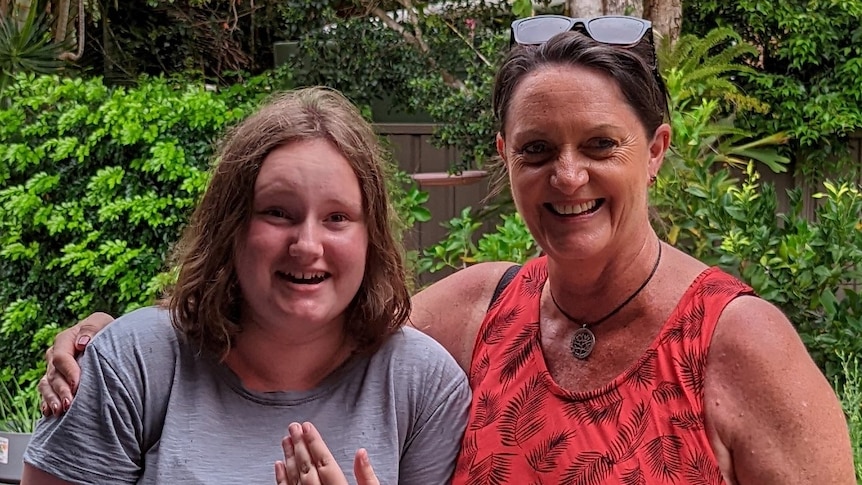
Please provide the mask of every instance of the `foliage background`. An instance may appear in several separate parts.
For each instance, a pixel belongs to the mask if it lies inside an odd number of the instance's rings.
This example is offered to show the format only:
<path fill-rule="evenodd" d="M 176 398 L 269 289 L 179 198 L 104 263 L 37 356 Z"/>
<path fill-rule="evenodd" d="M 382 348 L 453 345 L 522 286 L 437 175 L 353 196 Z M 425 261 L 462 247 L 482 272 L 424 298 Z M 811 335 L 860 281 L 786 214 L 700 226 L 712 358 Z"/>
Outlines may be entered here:
<path fill-rule="evenodd" d="M 756 131 L 767 132 L 787 131 L 792 138 L 786 150 L 794 155 L 798 170 L 809 178 L 815 178 L 824 172 L 833 174 L 853 168 L 841 163 L 846 160 L 848 136 L 862 127 L 862 7 L 862 0 L 793 0 L 778 2 L 759 0 L 744 0 L 729 2 L 718 0 L 684 2 L 684 27 L 690 32 L 702 35 L 717 26 L 729 27 L 758 49 L 758 57 L 750 62 L 757 70 L 757 74 L 740 76 L 741 84 L 750 95 L 772 107 L 769 112 L 747 118 L 744 126 Z"/>
<path fill-rule="evenodd" d="M 31 369 L 61 323 L 85 316 L 95 308 L 122 313 L 157 297 L 162 280 L 158 277 L 172 242 L 178 237 L 180 227 L 205 184 L 213 143 L 226 125 L 241 118 L 247 101 L 234 93 L 215 94 L 198 87 L 183 87 L 163 78 L 147 79 L 134 88 L 109 88 L 98 77 L 89 80 L 23 76 L 3 93 L 15 101 L 8 109 L 0 110 L 0 272 L 0 333 L 4 342 L 2 361 L 18 373 Z"/>
<path fill-rule="evenodd" d="M 0 331 L 3 373 L 25 382 L 39 374 L 42 350 L 58 330 L 94 310 L 119 313 L 150 302 L 168 278 L 163 262 L 205 180 L 214 141 L 265 94 L 279 87 L 324 84 L 340 89 L 372 116 L 381 99 L 402 112 L 424 112 L 439 124 L 435 143 L 456 148 L 462 157 L 451 170 L 485 167 L 492 157 L 494 127 L 489 100 L 494 68 L 508 44 L 507 24 L 516 16 L 504 3 L 460 0 L 436 9 L 424 2 L 391 17 L 397 28 L 372 15 L 371 5 L 393 13 L 396 3 L 343 0 L 129 0 L 117 2 L 86 2 L 86 55 L 75 64 L 42 63 L 63 47 L 45 36 L 50 26 L 31 26 L 33 64 L 5 63 L 3 54 L 22 37 L 0 31 Z M 848 135 L 862 129 L 862 0 L 717 1 L 684 1 L 684 35 L 674 49 L 663 50 L 662 67 L 673 101 L 674 146 L 652 195 L 657 228 L 666 240 L 707 262 L 736 273 L 788 314 L 816 359 L 842 395 L 854 436 L 861 436 L 859 365 L 862 301 L 859 295 L 860 195 L 853 167 L 848 165 Z M 504 195 L 488 208 L 466 209 L 448 224 L 448 238 L 418 254 L 417 271 L 431 271 L 498 259 L 521 261 L 540 252 Z M 789 209 L 776 217 L 780 194 L 762 180 L 762 173 L 791 170 L 815 187 L 817 205 L 795 191 L 787 197 Z M 411 188 L 402 192 L 404 177 L 394 174 L 392 187 L 407 222 L 428 219 L 422 205 L 427 196 Z M 294 40 L 297 46 L 281 71 L 272 71 L 274 41 Z M 481 236 L 475 232 L 485 217 L 497 217 L 498 230 Z M 37 65 L 64 77 L 23 75 Z M 814 207 L 814 217 L 804 217 L 802 208 Z M 862 459 L 862 443 L 856 439 L 856 451 Z"/>

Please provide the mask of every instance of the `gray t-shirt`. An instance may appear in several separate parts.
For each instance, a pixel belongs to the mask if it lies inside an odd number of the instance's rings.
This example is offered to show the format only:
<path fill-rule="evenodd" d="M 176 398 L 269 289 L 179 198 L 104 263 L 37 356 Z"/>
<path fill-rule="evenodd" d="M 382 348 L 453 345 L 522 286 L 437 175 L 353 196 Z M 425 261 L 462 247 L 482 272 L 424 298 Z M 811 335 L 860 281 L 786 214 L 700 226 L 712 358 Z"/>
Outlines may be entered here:
<path fill-rule="evenodd" d="M 365 447 L 381 484 L 430 485 L 449 483 L 467 418 L 470 392 L 466 377 L 451 356 L 433 339 L 409 327 L 397 332 L 373 357 L 354 356 L 313 390 L 300 392 L 255 392 L 245 389 L 230 369 L 184 345 L 170 324 L 167 311 L 147 307 L 121 317 L 95 337 L 79 361 L 82 369 L 81 385 L 69 411 L 61 417 L 40 420 L 24 459 L 31 465 L 67 481 L 79 483 L 252 484 L 275 484 L 273 462 L 284 458 L 280 443 L 290 422 L 310 421 L 317 427 L 349 481 L 353 483 L 353 457 L 358 448 Z"/>

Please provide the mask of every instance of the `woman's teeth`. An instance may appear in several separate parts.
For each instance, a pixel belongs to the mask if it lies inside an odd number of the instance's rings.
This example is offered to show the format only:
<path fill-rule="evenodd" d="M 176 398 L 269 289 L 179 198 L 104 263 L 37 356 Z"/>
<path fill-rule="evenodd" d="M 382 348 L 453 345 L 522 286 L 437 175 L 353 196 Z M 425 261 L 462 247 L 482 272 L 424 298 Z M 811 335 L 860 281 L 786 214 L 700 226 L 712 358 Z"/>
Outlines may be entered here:
<path fill-rule="evenodd" d="M 591 201 L 579 204 L 552 204 L 553 210 L 559 214 L 564 215 L 579 215 L 590 211 L 597 206 L 597 200 L 591 200 Z"/>

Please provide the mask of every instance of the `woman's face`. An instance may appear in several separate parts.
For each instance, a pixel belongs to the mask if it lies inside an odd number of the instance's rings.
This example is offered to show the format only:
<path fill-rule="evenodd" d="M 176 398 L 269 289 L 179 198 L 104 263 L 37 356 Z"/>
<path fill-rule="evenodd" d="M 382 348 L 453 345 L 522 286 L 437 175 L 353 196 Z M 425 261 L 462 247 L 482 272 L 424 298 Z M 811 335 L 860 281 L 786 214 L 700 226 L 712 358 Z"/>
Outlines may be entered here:
<path fill-rule="evenodd" d="M 327 328 L 332 324 L 343 325 L 345 310 L 356 294 L 363 280 L 368 244 L 368 234 L 359 183 L 348 161 L 328 141 L 317 139 L 295 142 L 275 149 L 265 159 L 255 182 L 252 212 L 244 240 L 238 241 L 235 260 L 236 270 L 244 301 L 241 317 L 243 324 L 270 325 L 301 323 L 306 331 Z"/>
<path fill-rule="evenodd" d="M 526 75 L 514 92 L 508 108 L 505 138 L 498 134 L 497 148 L 506 163 L 516 206 L 539 245 L 555 260 L 582 260 L 592 257 L 609 248 L 613 255 L 625 245 L 639 243 L 649 230 L 647 195 L 650 178 L 658 172 L 669 141 L 670 129 L 666 124 L 649 136 L 614 80 L 600 71 L 582 67 L 548 65 Z"/>

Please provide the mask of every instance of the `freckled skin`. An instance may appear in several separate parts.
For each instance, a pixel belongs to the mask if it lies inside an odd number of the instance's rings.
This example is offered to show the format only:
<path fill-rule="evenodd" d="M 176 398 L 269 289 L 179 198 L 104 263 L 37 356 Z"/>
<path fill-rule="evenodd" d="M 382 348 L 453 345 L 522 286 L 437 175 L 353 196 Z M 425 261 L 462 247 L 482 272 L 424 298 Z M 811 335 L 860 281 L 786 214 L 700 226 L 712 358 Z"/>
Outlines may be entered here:
<path fill-rule="evenodd" d="M 583 260 L 595 258 L 600 252 L 616 253 L 624 250 L 624 244 L 644 240 L 652 231 L 647 221 L 647 182 L 660 168 L 661 158 L 651 155 L 652 134 L 647 134 L 615 83 L 602 73 L 585 68 L 552 65 L 544 67 L 526 76 L 515 90 L 509 107 L 508 126 L 504 128 L 505 136 L 498 138 L 498 149 L 506 161 L 515 202 L 527 225 L 541 247 L 556 260 Z M 598 199 L 603 200 L 602 207 L 586 220 L 575 221 L 562 218 L 545 209 L 546 204 L 575 204 Z"/>
<path fill-rule="evenodd" d="M 564 301 L 593 301 L 580 317 L 589 322 L 636 287 L 652 260 L 649 241 L 656 236 L 649 225 L 646 199 L 649 176 L 658 173 L 669 138 L 669 128 L 661 127 L 654 135 L 646 133 L 612 81 L 601 73 L 569 66 L 547 66 L 525 76 L 513 95 L 503 133 L 497 137 L 498 152 L 506 161 L 515 202 L 535 238 L 548 255 L 549 283 L 545 285 Z M 793 327 L 776 307 L 756 297 L 743 297 L 731 302 L 722 314 L 708 355 L 704 392 L 706 433 L 727 485 L 786 485 L 854 484 L 855 478 L 847 428 L 836 396 L 807 353 Z M 701 262 L 668 246 L 652 285 L 618 317 L 597 328 L 601 344 L 587 362 L 574 363 L 565 342 L 571 324 L 557 313 L 544 292 L 541 310 L 541 347 L 553 379 L 566 389 L 588 390 L 604 385 L 635 362 L 695 276 L 705 268 Z M 484 314 L 484 303 L 504 268 L 490 264 L 474 266 L 437 283 L 416 297 L 415 322 L 450 349 L 468 370 L 473 347 L 459 342 L 473 342 Z M 547 204 L 579 203 L 603 198 L 603 205 L 592 215 L 568 219 L 559 217 L 547 209 Z M 437 317 L 436 308 L 451 308 L 447 302 L 473 297 L 478 302 Z M 458 326 L 447 324 L 457 314 Z"/>

